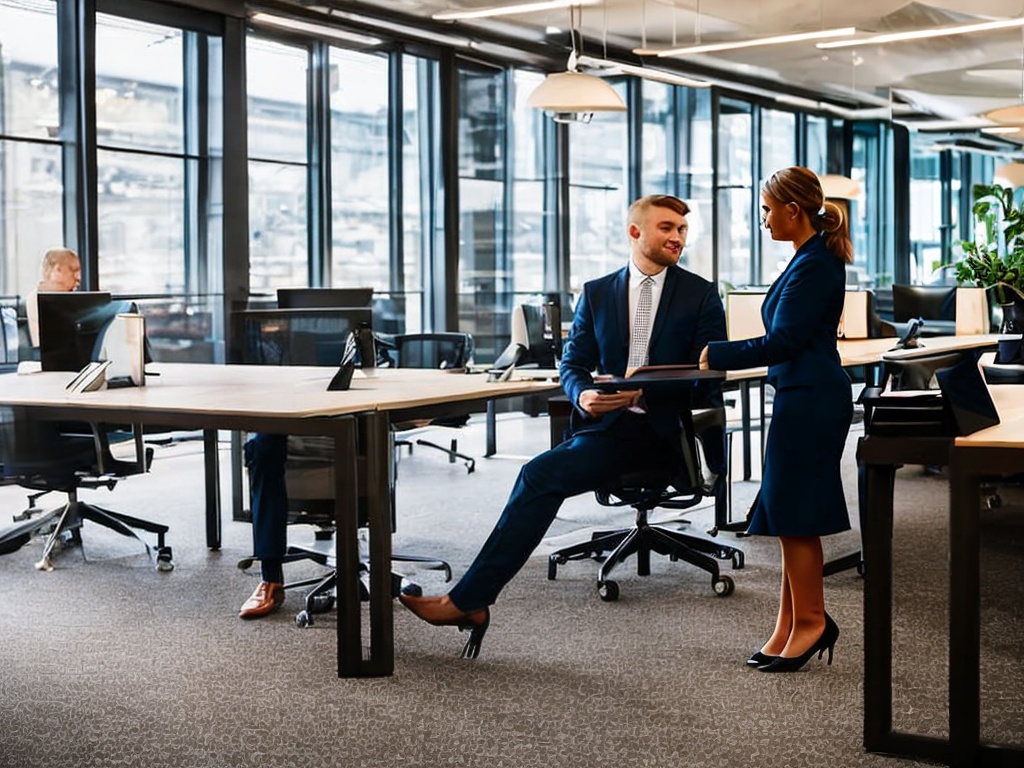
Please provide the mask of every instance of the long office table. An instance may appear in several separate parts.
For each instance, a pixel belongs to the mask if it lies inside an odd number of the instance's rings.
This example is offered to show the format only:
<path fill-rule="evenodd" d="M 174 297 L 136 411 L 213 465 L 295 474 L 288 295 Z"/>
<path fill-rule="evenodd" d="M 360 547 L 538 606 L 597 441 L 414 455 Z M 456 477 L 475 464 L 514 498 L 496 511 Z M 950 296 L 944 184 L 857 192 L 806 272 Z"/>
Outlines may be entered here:
<path fill-rule="evenodd" d="M 57 372 L 0 375 L 0 406 L 23 407 L 46 419 L 158 426 L 204 430 L 207 546 L 220 547 L 220 523 L 216 433 L 217 429 L 325 436 L 334 439 L 338 631 L 338 675 L 343 677 L 392 675 L 394 664 L 393 608 L 391 592 L 390 421 L 431 417 L 482 405 L 491 399 L 543 392 L 558 385 L 534 381 L 489 383 L 486 376 L 413 369 L 379 370 L 372 378 L 357 372 L 348 391 L 326 391 L 335 370 L 323 367 L 233 366 L 193 364 L 157 364 L 148 367 L 159 376 L 147 377 L 147 386 L 71 394 L 64 389 L 73 374 Z M 359 590 L 359 551 L 357 535 L 360 510 L 365 510 L 369 534 L 370 597 L 368 608 L 368 639 L 364 635 Z"/>
<path fill-rule="evenodd" d="M 867 565 L 864 603 L 865 633 L 864 744 L 868 751 L 934 760 L 959 768 L 983 765 L 998 768 L 1024 765 L 1024 747 L 982 743 L 980 731 L 980 573 L 979 550 L 980 485 L 983 480 L 1018 474 L 1024 469 L 1024 385 L 1001 385 L 989 387 L 1001 419 L 1000 424 L 960 438 L 864 437 L 858 447 L 858 460 L 865 472 L 864 483 L 866 506 L 863 536 Z M 949 507 L 949 721 L 948 738 L 894 731 L 892 720 L 892 619 L 893 597 L 892 537 L 894 480 L 897 467 L 905 463 L 948 465 L 950 486 Z"/>

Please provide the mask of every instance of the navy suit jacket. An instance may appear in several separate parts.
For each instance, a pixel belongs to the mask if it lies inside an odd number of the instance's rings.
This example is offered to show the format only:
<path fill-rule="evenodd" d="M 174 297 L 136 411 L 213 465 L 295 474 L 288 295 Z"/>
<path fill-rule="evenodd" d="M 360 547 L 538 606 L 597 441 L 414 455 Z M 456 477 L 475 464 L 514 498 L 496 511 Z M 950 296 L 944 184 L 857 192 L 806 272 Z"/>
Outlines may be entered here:
<path fill-rule="evenodd" d="M 586 283 L 576 306 L 572 330 L 564 346 L 560 366 L 560 383 L 572 404 L 576 406 L 580 393 L 591 386 L 593 372 L 621 376 L 625 374 L 629 355 L 630 317 L 628 297 L 629 265 L 618 271 Z M 697 364 L 701 349 L 711 341 L 726 338 L 724 309 L 714 284 L 695 274 L 676 266 L 668 268 L 650 338 L 648 365 Z M 651 424 L 659 434 L 671 436 L 679 429 L 679 413 L 690 406 L 691 384 L 659 384 L 645 387 L 644 397 Z M 597 419 L 590 418 L 577 407 L 574 411 L 573 428 L 575 432 L 606 430 L 624 411 L 617 411 Z M 700 382 L 710 404 L 721 397 L 718 383 Z"/>
<path fill-rule="evenodd" d="M 716 370 L 729 370 L 763 366 L 768 366 L 768 382 L 777 388 L 818 385 L 834 379 L 836 368 L 842 365 L 837 348 L 837 328 L 843 310 L 845 294 L 845 264 L 826 249 L 824 238 L 816 234 L 799 248 L 790 262 L 768 291 L 761 308 L 766 334 L 759 338 L 709 345 L 709 367 Z"/>

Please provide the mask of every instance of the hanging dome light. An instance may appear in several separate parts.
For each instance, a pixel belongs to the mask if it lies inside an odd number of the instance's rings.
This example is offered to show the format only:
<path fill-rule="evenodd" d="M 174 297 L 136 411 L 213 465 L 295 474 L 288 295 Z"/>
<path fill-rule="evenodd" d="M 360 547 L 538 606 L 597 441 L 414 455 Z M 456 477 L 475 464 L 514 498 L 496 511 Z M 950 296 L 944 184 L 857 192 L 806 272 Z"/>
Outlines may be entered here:
<path fill-rule="evenodd" d="M 623 112 L 627 109 L 621 97 L 610 84 L 599 77 L 576 71 L 576 54 L 574 50 L 569 57 L 567 71 L 548 75 L 534 90 L 527 99 L 527 106 L 537 109 L 542 109 L 551 114 L 556 122 L 590 122 L 594 112 L 601 111 Z"/>
<path fill-rule="evenodd" d="M 994 181 L 1013 188 L 1024 186 L 1024 163 L 1011 162 L 997 167 L 994 172 Z"/>

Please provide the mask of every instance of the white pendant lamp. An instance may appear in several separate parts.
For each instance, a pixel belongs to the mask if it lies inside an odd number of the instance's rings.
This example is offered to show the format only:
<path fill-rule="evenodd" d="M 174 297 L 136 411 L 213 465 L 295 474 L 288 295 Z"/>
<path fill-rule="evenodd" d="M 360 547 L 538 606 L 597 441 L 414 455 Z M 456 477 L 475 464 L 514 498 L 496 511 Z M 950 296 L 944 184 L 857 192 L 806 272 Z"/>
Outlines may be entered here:
<path fill-rule="evenodd" d="M 576 71 L 576 54 L 573 50 L 569 58 L 567 71 L 548 75 L 535 89 L 527 99 L 527 106 L 537 109 L 542 109 L 551 114 L 555 122 L 590 122 L 594 112 L 601 111 L 621 112 L 627 109 L 622 99 L 612 86 L 599 77 Z"/>
<path fill-rule="evenodd" d="M 549 74 L 527 99 L 527 106 L 547 112 L 557 122 L 574 122 L 589 123 L 595 111 L 624 112 L 627 108 L 622 99 L 611 85 L 599 77 L 577 71 L 577 30 L 574 14 L 583 12 L 578 8 L 570 7 L 570 33 L 572 49 L 569 55 L 566 72 Z"/>
<path fill-rule="evenodd" d="M 994 181 L 1015 189 L 1024 185 L 1024 163 L 1011 162 L 997 167 L 994 172 Z"/>

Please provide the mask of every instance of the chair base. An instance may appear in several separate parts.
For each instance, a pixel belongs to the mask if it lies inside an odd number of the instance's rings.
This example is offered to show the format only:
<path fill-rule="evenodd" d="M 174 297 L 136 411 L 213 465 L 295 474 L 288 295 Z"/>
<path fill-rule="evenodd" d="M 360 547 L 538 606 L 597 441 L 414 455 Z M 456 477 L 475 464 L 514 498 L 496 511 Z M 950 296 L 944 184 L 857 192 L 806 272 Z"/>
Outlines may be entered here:
<path fill-rule="evenodd" d="M 337 571 L 333 570 L 318 579 L 306 580 L 285 585 L 285 589 L 306 586 L 313 586 L 304 596 L 305 607 L 295 615 L 296 627 L 306 628 L 314 624 L 314 614 L 330 611 L 334 606 L 336 599 Z M 391 572 L 391 597 L 395 598 L 402 594 L 418 596 L 422 596 L 422 588 L 399 574 Z M 364 602 L 369 601 L 369 571 L 366 563 L 361 563 L 359 580 L 360 584 L 360 600 Z"/>
<path fill-rule="evenodd" d="M 125 536 L 137 539 L 145 546 L 147 554 L 152 557 L 153 551 L 150 546 L 136 531 L 144 531 L 155 534 L 157 538 L 156 553 L 156 568 L 160 571 L 171 571 L 174 567 L 171 548 L 165 544 L 165 535 L 169 530 L 168 526 L 110 510 L 99 506 L 79 501 L 75 493 L 70 493 L 68 501 L 65 505 L 27 519 L 0 534 L 0 552 L 11 551 L 28 542 L 31 536 L 53 524 L 44 543 L 42 558 L 35 564 L 37 570 L 48 572 L 53 570 L 52 560 L 59 542 L 68 536 L 75 543 L 81 543 L 81 526 L 86 519 Z"/>
<path fill-rule="evenodd" d="M 450 463 L 454 463 L 458 460 L 462 460 L 465 464 L 467 468 L 467 473 L 470 474 L 475 471 L 475 459 L 458 451 L 458 447 L 457 440 L 451 439 L 449 448 L 423 439 L 417 439 L 413 441 L 402 439 L 396 439 L 393 444 L 397 448 L 404 447 L 408 448 L 411 455 L 414 442 L 418 445 L 432 448 L 446 454 Z"/>
<path fill-rule="evenodd" d="M 711 575 L 712 588 L 717 595 L 726 596 L 732 593 L 735 585 L 729 576 L 722 575 L 715 559 L 731 560 L 733 569 L 742 569 L 744 565 L 744 553 L 737 548 L 647 523 L 643 520 L 633 527 L 609 532 L 596 532 L 591 540 L 558 550 L 549 556 L 548 579 L 555 580 L 558 566 L 571 560 L 594 559 L 603 560 L 598 570 L 597 587 L 602 600 L 612 601 L 618 598 L 618 585 L 608 577 L 613 569 L 632 555 L 637 555 L 637 575 L 644 576 L 650 575 L 650 557 L 652 552 L 667 556 L 673 561 L 682 560 L 706 571 Z"/>

